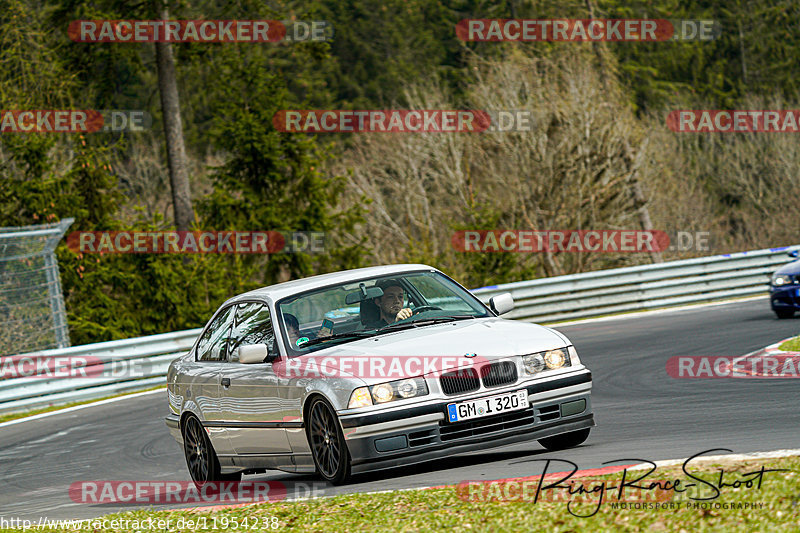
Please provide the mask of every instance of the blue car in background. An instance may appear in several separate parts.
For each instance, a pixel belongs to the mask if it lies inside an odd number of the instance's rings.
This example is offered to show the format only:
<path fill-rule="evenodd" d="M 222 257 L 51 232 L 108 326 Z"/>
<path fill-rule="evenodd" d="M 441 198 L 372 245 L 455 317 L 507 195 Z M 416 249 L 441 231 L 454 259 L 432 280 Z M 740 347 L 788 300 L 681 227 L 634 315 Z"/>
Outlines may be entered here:
<path fill-rule="evenodd" d="M 779 318 L 790 318 L 794 316 L 795 311 L 800 311 L 800 261 L 795 261 L 785 265 L 776 271 L 771 277 L 770 290 L 770 300 L 772 309 Z M 798 258 L 798 250 L 789 252 L 789 257 Z"/>

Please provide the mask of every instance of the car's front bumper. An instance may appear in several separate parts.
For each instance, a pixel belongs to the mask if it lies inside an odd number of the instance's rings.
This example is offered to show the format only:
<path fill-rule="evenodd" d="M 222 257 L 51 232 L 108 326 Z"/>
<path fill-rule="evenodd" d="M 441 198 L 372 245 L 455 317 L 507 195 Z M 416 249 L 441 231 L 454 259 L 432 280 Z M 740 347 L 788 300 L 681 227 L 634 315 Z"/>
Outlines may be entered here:
<path fill-rule="evenodd" d="M 800 310 L 800 285 L 795 284 L 778 287 L 772 286 L 770 288 L 770 302 L 773 310 L 786 310 L 791 309 L 796 310 Z"/>
<path fill-rule="evenodd" d="M 171 434 L 176 441 L 182 446 L 183 444 L 183 438 L 180 426 L 180 416 L 174 413 L 170 413 L 166 418 L 165 416 L 165 422 Z"/>
<path fill-rule="evenodd" d="M 591 372 L 584 370 L 549 380 L 526 382 L 454 399 L 441 399 L 408 409 L 365 415 L 342 416 L 341 421 L 352 460 L 352 473 L 382 469 L 429 460 L 444 456 L 538 439 L 595 426 L 591 406 Z M 446 422 L 447 404 L 465 400 L 524 389 L 528 391 L 529 407 L 524 410 L 512 411 L 499 416 L 479 418 L 457 423 Z"/>

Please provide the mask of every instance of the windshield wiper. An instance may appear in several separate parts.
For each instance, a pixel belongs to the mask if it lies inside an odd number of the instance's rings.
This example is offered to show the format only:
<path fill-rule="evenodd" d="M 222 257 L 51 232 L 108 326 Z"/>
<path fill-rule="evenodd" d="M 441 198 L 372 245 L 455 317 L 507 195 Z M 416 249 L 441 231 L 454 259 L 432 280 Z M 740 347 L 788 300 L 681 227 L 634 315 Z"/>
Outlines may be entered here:
<path fill-rule="evenodd" d="M 477 318 L 472 315 L 449 315 L 409 322 L 399 322 L 387 325 L 377 330 L 379 332 L 394 331 L 441 323 L 452 322 L 458 320 Z"/>
<path fill-rule="evenodd" d="M 358 338 L 365 338 L 374 336 L 376 333 L 361 331 L 354 331 L 352 332 L 346 332 L 334 334 L 328 336 L 311 339 L 296 347 L 299 348 L 303 348 L 321 343 L 326 341 L 349 338 L 357 339 Z"/>

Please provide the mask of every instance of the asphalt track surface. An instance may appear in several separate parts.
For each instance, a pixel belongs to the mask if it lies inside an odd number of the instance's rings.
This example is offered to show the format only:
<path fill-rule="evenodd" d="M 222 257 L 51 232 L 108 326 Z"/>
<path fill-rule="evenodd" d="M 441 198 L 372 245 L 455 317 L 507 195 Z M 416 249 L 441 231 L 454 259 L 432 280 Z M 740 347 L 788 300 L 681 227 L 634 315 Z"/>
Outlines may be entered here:
<path fill-rule="evenodd" d="M 800 412 L 797 408 L 800 379 L 764 380 L 728 379 L 676 380 L 665 374 L 666 359 L 680 355 L 743 355 L 799 332 L 800 319 L 778 320 L 770 310 L 767 298 L 728 304 L 558 327 L 571 339 L 594 376 L 593 401 L 597 426 L 582 446 L 561 452 L 548 452 L 534 442 L 454 456 L 414 466 L 357 476 L 349 486 L 325 489 L 321 494 L 380 491 L 458 483 L 463 480 L 485 480 L 541 474 L 544 458 L 567 459 L 583 469 L 601 467 L 603 462 L 621 459 L 661 460 L 687 457 L 712 448 L 727 448 L 737 453 L 800 448 Z M 0 428 L 0 517 L 28 519 L 89 518 L 113 512 L 143 508 L 116 504 L 92 505 L 72 502 L 67 493 L 71 483 L 83 480 L 190 480 L 182 452 L 169 434 L 163 420 L 168 408 L 163 392 Z M 279 480 L 289 487 L 310 485 L 317 480 L 313 476 L 271 472 L 244 478 L 255 480 Z M 550 471 L 567 470 L 551 465 Z"/>

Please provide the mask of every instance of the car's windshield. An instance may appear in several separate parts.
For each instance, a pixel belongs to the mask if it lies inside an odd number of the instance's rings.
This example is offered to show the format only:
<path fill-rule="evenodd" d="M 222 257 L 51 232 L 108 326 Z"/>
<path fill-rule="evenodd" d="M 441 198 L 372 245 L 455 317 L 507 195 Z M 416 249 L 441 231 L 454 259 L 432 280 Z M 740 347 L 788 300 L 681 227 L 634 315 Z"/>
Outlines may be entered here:
<path fill-rule="evenodd" d="M 290 356 L 302 355 L 334 345 L 402 329 L 405 323 L 410 327 L 430 325 L 443 322 L 489 316 L 487 309 L 470 293 L 438 272 L 416 272 L 366 279 L 308 292 L 281 300 L 277 305 L 278 314 L 284 333 L 285 345 Z"/>

